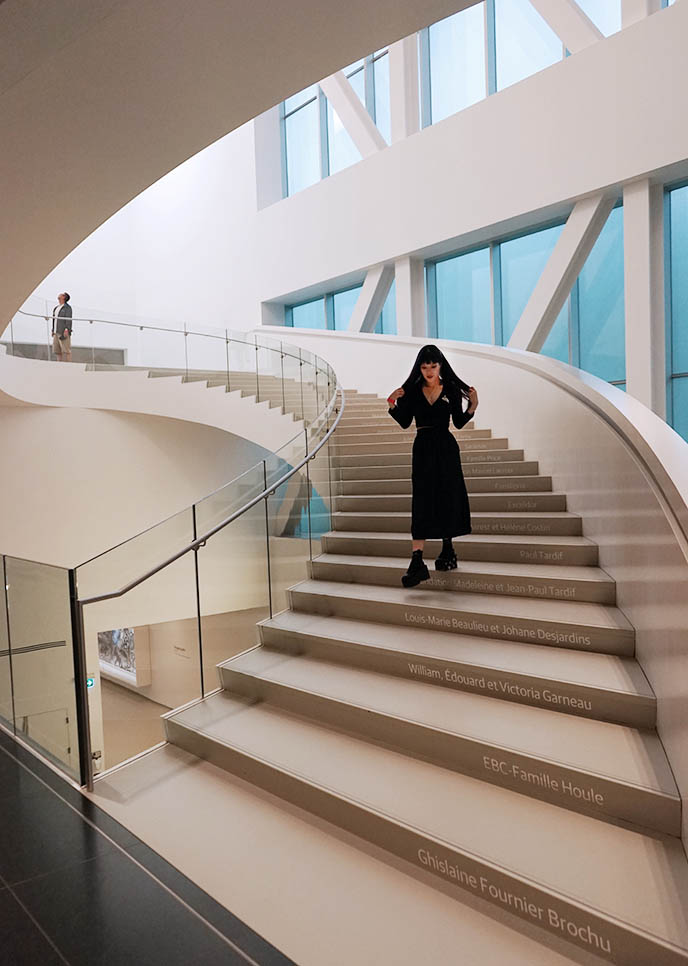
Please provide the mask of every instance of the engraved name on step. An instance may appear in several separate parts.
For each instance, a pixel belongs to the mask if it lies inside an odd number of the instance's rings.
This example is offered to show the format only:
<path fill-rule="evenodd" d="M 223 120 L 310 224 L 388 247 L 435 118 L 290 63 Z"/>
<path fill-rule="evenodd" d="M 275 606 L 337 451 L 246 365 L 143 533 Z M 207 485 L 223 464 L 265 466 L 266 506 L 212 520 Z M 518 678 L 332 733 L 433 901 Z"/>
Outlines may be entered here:
<path fill-rule="evenodd" d="M 556 793 L 569 796 L 573 799 L 602 807 L 605 803 L 604 795 L 591 786 L 578 785 L 569 779 L 558 779 L 554 777 L 547 771 L 528 771 L 516 763 L 512 763 L 486 755 L 482 757 L 484 770 Z"/>
<path fill-rule="evenodd" d="M 457 885 L 501 906 L 527 920 L 542 924 L 557 934 L 563 934 L 589 949 L 602 952 L 612 957 L 612 940 L 586 922 L 579 921 L 585 914 L 577 910 L 578 920 L 574 920 L 572 913 L 567 910 L 565 915 L 547 903 L 543 904 L 539 901 L 534 901 L 536 893 L 516 892 L 505 883 L 505 877 L 484 872 L 472 871 L 457 859 L 445 857 L 422 847 L 417 850 L 417 859 L 421 866 L 432 871 Z"/>

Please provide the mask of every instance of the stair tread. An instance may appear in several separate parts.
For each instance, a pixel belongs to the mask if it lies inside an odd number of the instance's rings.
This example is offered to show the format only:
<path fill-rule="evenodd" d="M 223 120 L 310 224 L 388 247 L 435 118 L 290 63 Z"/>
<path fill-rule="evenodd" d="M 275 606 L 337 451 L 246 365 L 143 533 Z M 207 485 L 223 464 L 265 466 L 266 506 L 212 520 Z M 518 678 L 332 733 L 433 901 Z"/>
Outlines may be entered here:
<path fill-rule="evenodd" d="M 633 634 L 633 628 L 621 610 L 614 606 L 585 602 L 562 601 L 545 599 L 529 600 L 508 596 L 462 593 L 447 591 L 422 590 L 346 583 L 330 581 L 306 580 L 293 587 L 292 591 L 332 597 L 363 599 L 406 606 L 410 605 L 459 612 L 474 611 L 508 617 L 586 625 L 601 628 L 609 628 Z"/>
<path fill-rule="evenodd" d="M 587 652 L 563 648 L 543 648 L 537 645 L 415 628 L 409 628 L 332 616 L 286 610 L 260 624 L 302 635 L 324 637 L 343 642 L 354 642 L 394 652 L 402 652 L 412 657 L 468 664 L 475 667 L 495 668 L 515 674 L 543 678 L 653 699 L 654 694 L 640 667 L 634 659 L 594 652 Z"/>
<path fill-rule="evenodd" d="M 688 931 L 683 898 L 688 892 L 688 867 L 680 841 L 666 836 L 647 835 L 576 813 L 343 734 L 262 703 L 255 705 L 221 692 L 175 715 L 178 722 L 264 760 L 298 776 L 450 844 L 562 894 L 684 948 L 688 948 Z M 662 889 L 648 888 L 648 883 L 662 882 Z"/>
<path fill-rule="evenodd" d="M 580 515 L 569 511 L 472 511 L 471 516 L 477 519 L 489 517 L 507 520 L 521 520 L 527 517 L 544 520 L 559 519 L 580 519 Z M 408 519 L 411 511 L 362 511 L 335 511 L 333 516 L 347 518 L 358 516 L 367 518 L 376 517 Z"/>
<path fill-rule="evenodd" d="M 595 542 L 583 536 L 569 535 L 556 536 L 546 535 L 481 534 L 471 534 L 454 538 L 456 543 L 476 541 L 497 543 L 504 542 L 520 545 L 524 543 L 545 546 L 564 545 L 572 547 L 587 547 L 596 546 Z M 375 539 L 396 540 L 410 545 L 410 536 L 406 533 L 346 530 L 348 531 L 330 531 L 323 536 L 341 539 L 361 539 L 370 540 Z"/>
<path fill-rule="evenodd" d="M 552 500 L 566 496 L 566 494 L 560 491 L 548 491 L 544 493 L 541 491 L 519 491 L 516 496 L 507 492 L 498 492 L 487 494 L 477 494 L 473 493 L 469 494 L 469 502 L 472 496 L 488 496 L 496 498 L 502 497 L 520 499 L 547 499 Z M 368 501 L 373 498 L 383 501 L 402 497 L 410 499 L 412 494 L 403 492 L 397 493 L 388 492 L 386 493 L 360 494 L 340 494 L 339 496 L 349 501 L 355 500 L 364 501 Z M 356 511 L 343 511 L 346 512 L 358 512 Z M 533 477 L 526 477 L 530 480 Z M 556 511 L 559 512 L 568 512 L 566 511 Z"/>
<path fill-rule="evenodd" d="M 551 566 L 544 564 L 503 563 L 495 561 L 467 561 L 459 560 L 458 570 L 477 574 L 510 577 L 533 577 L 557 580 L 580 580 L 614 584 L 613 579 L 598 566 L 577 566 L 573 565 Z M 322 553 L 313 559 L 323 563 L 346 564 L 371 568 L 392 567 L 405 572 L 408 565 L 407 561 L 400 557 L 370 556 L 327 553 Z M 432 574 L 432 562 L 428 563 Z"/>
<path fill-rule="evenodd" d="M 463 691 L 436 688 L 430 684 L 279 651 L 260 646 L 228 660 L 224 666 L 289 687 L 325 696 L 344 703 L 411 721 L 452 734 L 472 738 L 489 746 L 520 753 L 534 759 L 533 764 L 546 763 L 558 764 L 676 798 L 678 793 L 667 759 L 658 736 L 652 732 L 518 703 L 501 701 L 495 697 Z"/>

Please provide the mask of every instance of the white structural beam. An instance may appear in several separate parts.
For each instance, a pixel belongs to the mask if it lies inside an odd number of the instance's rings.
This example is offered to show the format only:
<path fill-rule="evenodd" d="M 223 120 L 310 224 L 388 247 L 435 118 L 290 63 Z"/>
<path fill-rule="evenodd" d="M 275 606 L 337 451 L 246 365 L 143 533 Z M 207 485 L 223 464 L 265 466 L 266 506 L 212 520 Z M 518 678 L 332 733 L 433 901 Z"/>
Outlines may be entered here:
<path fill-rule="evenodd" d="M 343 72 L 339 71 L 320 82 L 320 86 L 363 158 L 368 157 L 387 147 L 387 143 Z"/>
<path fill-rule="evenodd" d="M 391 121 L 391 140 L 393 144 L 420 130 L 419 71 L 418 44 L 416 34 L 391 45 L 389 51 Z"/>
<path fill-rule="evenodd" d="M 575 206 L 540 277 L 508 344 L 511 348 L 519 348 L 537 352 L 541 349 L 570 292 L 572 285 L 579 274 L 613 207 L 614 201 L 600 194 L 578 202 Z"/>
<path fill-rule="evenodd" d="M 424 336 L 427 331 L 425 300 L 424 263 L 422 259 L 414 259 L 407 256 L 396 260 L 395 265 L 397 332 L 398 336 Z"/>
<path fill-rule="evenodd" d="M 587 16 L 575 0 L 531 0 L 532 5 L 557 35 L 571 53 L 575 53 L 604 38 L 603 34 Z"/>
<path fill-rule="evenodd" d="M 625 186 L 623 194 L 624 212 L 624 275 L 626 370 L 627 392 L 663 418 L 666 418 L 666 371 L 664 285 L 664 201 L 662 185 L 653 185 L 646 179 Z"/>
<path fill-rule="evenodd" d="M 394 268 L 390 265 L 377 265 L 368 271 L 359 296 L 353 310 L 349 326 L 349 332 L 373 332 L 394 279 Z"/>
<path fill-rule="evenodd" d="M 661 9 L 661 0 L 622 0 L 622 29 L 657 12 Z"/>

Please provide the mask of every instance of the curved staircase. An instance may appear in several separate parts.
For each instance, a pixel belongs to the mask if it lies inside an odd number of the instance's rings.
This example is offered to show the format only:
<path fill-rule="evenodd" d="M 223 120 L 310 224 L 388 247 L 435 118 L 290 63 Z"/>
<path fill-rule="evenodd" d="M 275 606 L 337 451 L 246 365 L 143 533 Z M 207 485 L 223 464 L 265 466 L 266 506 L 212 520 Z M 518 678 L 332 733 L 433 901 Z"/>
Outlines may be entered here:
<path fill-rule="evenodd" d="M 219 666 L 222 690 L 166 719 L 167 737 L 172 742 L 390 852 L 442 881 L 459 899 L 468 892 L 606 962 L 639 966 L 688 963 L 688 864 L 680 839 L 681 800 L 655 727 L 656 699 L 634 655 L 634 629 L 615 604 L 615 583 L 598 565 L 597 546 L 583 535 L 584 524 L 533 461 L 485 428 L 457 431 L 473 515 L 473 533 L 456 541 L 460 568 L 407 591 L 399 585 L 409 557 L 411 444 L 414 431 L 399 431 L 379 398 L 347 393 L 347 407 L 335 437 L 333 463 L 339 484 L 329 532 L 309 578 L 290 589 L 290 608 L 259 625 L 260 644 Z M 425 557 L 431 562 L 440 544 L 429 540 Z"/>

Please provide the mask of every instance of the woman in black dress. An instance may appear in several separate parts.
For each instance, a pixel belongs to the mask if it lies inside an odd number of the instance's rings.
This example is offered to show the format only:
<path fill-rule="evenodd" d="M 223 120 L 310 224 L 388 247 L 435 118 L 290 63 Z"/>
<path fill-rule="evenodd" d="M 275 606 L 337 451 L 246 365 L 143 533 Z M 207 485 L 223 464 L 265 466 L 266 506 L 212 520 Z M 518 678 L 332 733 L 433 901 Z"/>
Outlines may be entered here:
<path fill-rule="evenodd" d="M 457 568 L 457 558 L 452 542 L 453 537 L 471 532 L 470 510 L 461 465 L 459 447 L 449 428 L 450 416 L 459 430 L 471 419 L 478 405 L 477 391 L 459 379 L 441 351 L 435 345 L 426 345 L 420 350 L 408 379 L 388 397 L 389 412 L 402 428 L 408 428 L 415 417 L 417 432 L 413 445 L 412 466 L 412 558 L 407 572 L 402 578 L 403 587 L 413 587 L 430 577 L 423 559 L 425 539 L 441 538 L 443 542 L 440 555 L 435 562 L 436 571 L 446 571 Z M 464 412 L 462 403 L 463 397 L 469 402 Z"/>

